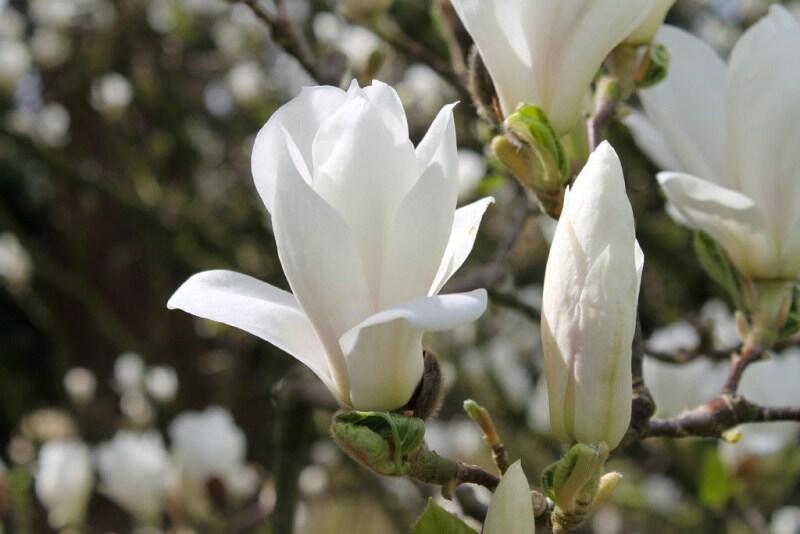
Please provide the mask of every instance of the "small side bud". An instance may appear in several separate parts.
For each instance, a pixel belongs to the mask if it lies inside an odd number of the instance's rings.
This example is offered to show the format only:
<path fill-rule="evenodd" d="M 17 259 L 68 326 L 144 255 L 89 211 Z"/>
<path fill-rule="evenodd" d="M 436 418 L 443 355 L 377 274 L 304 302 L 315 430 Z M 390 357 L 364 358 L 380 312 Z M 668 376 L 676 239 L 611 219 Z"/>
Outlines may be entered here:
<path fill-rule="evenodd" d="M 648 48 L 644 57 L 637 70 L 636 81 L 636 85 L 637 89 L 643 89 L 651 87 L 659 83 L 665 79 L 669 70 L 671 59 L 669 51 L 663 44 L 655 44 Z"/>
<path fill-rule="evenodd" d="M 538 106 L 522 105 L 505 121 L 506 135 L 496 137 L 492 143 L 493 151 L 500 161 L 508 168 L 521 184 L 536 195 L 544 211 L 555 217 L 559 217 L 563 204 L 564 190 L 569 180 L 569 162 L 564 149 L 546 114 Z"/>
<path fill-rule="evenodd" d="M 796 283 L 792 281 L 766 282 L 749 281 L 743 285 L 745 301 L 750 312 L 749 330 L 743 340 L 745 344 L 763 351 L 767 350 L 780 339 L 790 319 L 793 308 L 796 290 Z"/>
<path fill-rule="evenodd" d="M 605 463 L 609 455 L 609 449 L 605 443 L 588 445 L 579 443 L 571 448 L 562 459 L 548 467 L 543 473 L 542 484 L 546 494 L 555 502 L 555 508 L 552 514 L 553 532 L 559 534 L 575 529 L 584 523 L 599 492 Z M 609 484 L 612 479 L 606 479 Z"/>

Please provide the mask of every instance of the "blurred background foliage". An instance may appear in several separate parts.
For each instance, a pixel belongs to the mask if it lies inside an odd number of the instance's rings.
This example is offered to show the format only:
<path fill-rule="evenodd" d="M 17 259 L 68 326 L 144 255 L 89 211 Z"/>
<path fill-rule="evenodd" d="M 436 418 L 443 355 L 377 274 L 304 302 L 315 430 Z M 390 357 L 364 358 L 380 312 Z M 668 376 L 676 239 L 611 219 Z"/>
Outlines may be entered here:
<path fill-rule="evenodd" d="M 272 39 L 270 29 L 243 3 L 211 0 L 0 0 L 0 445 L 0 455 L 7 464 L 30 462 L 30 449 L 55 430 L 36 425 L 37 410 L 58 407 L 76 426 L 78 435 L 91 444 L 110 438 L 119 427 L 164 427 L 178 411 L 225 405 L 248 437 L 248 460 L 260 466 L 265 492 L 274 491 L 282 468 L 299 475 L 301 499 L 297 520 L 302 532 L 373 532 L 406 532 L 433 490 L 404 481 L 379 480 L 340 456 L 325 437 L 330 411 L 305 412 L 293 419 L 289 438 L 278 439 L 280 384 L 295 362 L 275 348 L 241 332 L 165 309 L 166 300 L 192 272 L 230 267 L 286 288 L 266 215 L 252 184 L 248 157 L 255 135 L 273 111 L 315 80 Z M 491 261 L 514 219 L 518 189 L 483 151 L 491 132 L 462 93 L 424 63 L 432 58 L 447 65 L 448 49 L 434 0 L 397 0 L 378 25 L 350 21 L 328 0 L 283 0 L 286 16 L 310 47 L 327 81 L 378 78 L 394 85 L 406 103 L 413 139 L 419 140 L 441 105 L 461 98 L 457 112 L 462 161 L 463 202 L 487 193 L 498 197 L 463 275 Z M 798 532 L 797 512 L 782 507 L 800 503 L 800 456 L 794 446 L 764 457 L 753 454 L 729 462 L 714 443 L 653 441 L 632 446 L 612 462 L 627 477 L 614 502 L 585 527 L 584 532 Z M 529 473 L 539 473 L 560 451 L 542 424 L 538 327 L 528 314 L 497 302 L 477 325 L 427 340 L 445 365 L 449 390 L 440 418 L 429 426 L 429 441 L 441 452 L 491 467 L 490 454 L 481 446 L 479 433 L 461 413 L 461 402 L 470 396 L 490 408 L 512 455 L 522 457 Z M 690 234 L 670 221 L 653 177 L 657 169 L 639 152 L 623 125 L 615 125 L 609 134 L 624 163 L 640 241 L 647 257 L 640 310 L 646 335 L 677 321 L 687 321 L 702 335 L 719 316 L 721 291 L 703 275 L 693 255 Z M 767 10 L 766 0 L 678 0 L 669 21 L 692 30 L 726 54 L 740 33 Z M 553 222 L 534 215 L 526 219 L 499 289 L 536 309 Z M 117 355 L 129 351 L 139 353 L 148 364 L 173 367 L 180 381 L 176 399 L 167 403 L 148 402 L 144 418 L 123 403 L 113 374 Z M 64 388 L 64 375 L 76 366 L 91 370 L 99 383 L 93 403 L 79 410 Z M 125 515 L 99 496 L 92 502 L 91 532 L 129 529 Z M 47 532 L 40 507 L 32 512 L 36 532 Z"/>

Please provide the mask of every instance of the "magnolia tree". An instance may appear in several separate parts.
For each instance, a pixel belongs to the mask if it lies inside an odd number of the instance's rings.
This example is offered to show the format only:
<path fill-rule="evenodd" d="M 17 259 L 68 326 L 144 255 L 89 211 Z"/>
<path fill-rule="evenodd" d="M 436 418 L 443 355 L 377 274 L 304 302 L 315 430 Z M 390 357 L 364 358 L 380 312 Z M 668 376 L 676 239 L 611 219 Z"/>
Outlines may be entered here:
<path fill-rule="evenodd" d="M 34 489 L 54 528 L 85 527 L 93 487 L 144 528 L 160 528 L 166 511 L 175 528 L 202 525 L 220 532 L 241 532 L 268 518 L 275 533 L 291 533 L 297 524 L 299 487 L 309 487 L 307 435 L 315 413 L 334 445 L 373 477 L 412 480 L 430 500 L 422 515 L 405 525 L 417 534 L 482 532 L 486 534 L 565 533 L 603 517 L 607 503 L 662 489 L 675 491 L 668 477 L 623 482 L 624 461 L 635 462 L 645 443 L 704 437 L 721 442 L 719 452 L 702 464 L 701 497 L 720 513 L 738 503 L 722 459 L 735 471 L 747 459 L 743 450 L 773 453 L 797 442 L 800 323 L 800 81 L 800 23 L 788 9 L 775 4 L 740 35 L 727 61 L 701 38 L 664 22 L 676 0 L 438 0 L 425 8 L 444 47 L 437 49 L 403 29 L 392 0 L 350 0 L 321 8 L 313 23 L 314 43 L 337 43 L 339 56 L 313 45 L 291 11 L 303 2 L 234 1 L 208 8 L 212 18 L 227 9 L 241 9 L 249 32 L 264 30 L 303 76 L 303 86 L 273 110 L 252 141 L 251 172 L 283 272 L 276 285 L 232 270 L 208 269 L 189 277 L 170 297 L 166 307 L 247 332 L 293 357 L 316 377 L 292 370 L 276 398 L 281 416 L 274 480 L 246 463 L 247 440 L 229 412 L 217 406 L 163 420 L 168 442 L 159 431 L 151 407 L 173 402 L 178 385 L 174 369 L 147 366 L 135 353 L 117 360 L 114 383 L 129 425 L 91 450 L 73 435 L 47 441 L 38 452 Z M 697 263 L 735 309 L 732 316 L 718 300 L 699 310 L 680 310 L 687 320 L 647 335 L 640 314 L 659 290 L 648 287 L 646 255 L 665 252 L 636 240 L 640 214 L 629 199 L 643 180 L 627 172 L 636 153 L 613 146 L 625 134 L 656 164 L 667 215 L 693 233 L 695 256 L 679 261 Z M 481 388 L 453 387 L 452 363 L 438 354 L 426 333 L 465 332 L 475 321 L 491 322 L 494 314 L 504 325 L 491 334 L 504 396 L 527 412 L 529 423 L 483 402 Z M 547 247 L 532 298 L 517 284 L 512 255 L 524 255 L 525 226 L 533 220 L 542 226 Z M 121 121 L 134 93 L 125 77 L 112 72 L 92 83 L 90 101 L 108 122 Z M 474 466 L 458 452 L 462 438 L 437 416 L 443 403 L 462 405 L 471 429 L 480 433 L 493 461 Z M 230 93 L 245 109 L 258 110 L 259 91 L 286 73 L 278 69 L 266 76 L 256 63 L 241 63 L 229 72 Z M 391 49 L 429 69 L 451 97 L 440 102 L 425 100 L 433 82 L 395 77 L 381 69 Z M 91 404 L 98 383 L 90 370 L 72 369 L 63 383 L 76 409 Z M 536 337 L 536 387 L 517 368 L 515 339 L 531 331 Z M 0 58 L 0 81 L 13 88 L 31 58 L 7 49 Z M 497 239 L 493 257 L 469 260 L 484 224 Z M 517 437 L 515 426 L 550 429 L 549 449 Z M 475 187 L 490 165 L 505 187 Z M 752 531 L 767 531 L 758 508 L 744 510 Z M 238 29 L 215 29 L 220 46 L 234 47 Z M 204 96 L 212 112 L 225 105 L 211 88 Z M 258 493 L 257 503 L 229 517 L 224 514 Z M 516 310 L 526 321 L 511 323 L 501 310 Z M 219 267 L 201 256 L 191 267 Z M 486 155 L 463 156 L 465 143 Z M 795 532 L 779 523 L 775 513 L 773 532 Z M 555 462 L 530 461 L 540 451 Z M 418 137 L 420 114 L 431 117 Z M 162 23 L 157 6 L 147 16 Z"/>

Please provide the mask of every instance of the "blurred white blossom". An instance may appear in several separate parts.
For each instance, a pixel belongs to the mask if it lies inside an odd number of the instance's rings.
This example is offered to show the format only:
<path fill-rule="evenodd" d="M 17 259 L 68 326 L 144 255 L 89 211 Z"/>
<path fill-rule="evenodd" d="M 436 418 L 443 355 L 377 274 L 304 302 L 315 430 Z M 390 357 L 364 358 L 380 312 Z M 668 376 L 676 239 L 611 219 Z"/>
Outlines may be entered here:
<path fill-rule="evenodd" d="M 160 514 L 164 504 L 170 472 L 169 458 L 160 435 L 154 431 L 143 433 L 121 431 L 116 434 L 111 441 L 102 444 L 97 448 L 96 456 L 101 485 L 99 489 L 132 515 L 142 524 L 150 524 L 155 522 Z"/>
<path fill-rule="evenodd" d="M 127 78 L 121 74 L 112 72 L 104 75 L 93 81 L 91 89 L 91 105 L 99 112 L 110 118 L 117 118 L 126 110 L 133 98 L 133 88 Z"/>
<path fill-rule="evenodd" d="M 173 401 L 178 391 L 178 376 L 173 368 L 166 366 L 153 366 L 148 369 L 145 378 L 145 386 L 148 394 L 156 401 L 162 403 L 168 403 Z"/>
<path fill-rule="evenodd" d="M 114 374 L 115 386 L 121 391 L 125 391 L 140 388 L 143 384 L 145 369 L 145 365 L 144 361 L 140 355 L 132 352 L 124 352 L 118 356 L 114 364 Z"/>
<path fill-rule="evenodd" d="M 227 83 L 231 93 L 238 104 L 244 107 L 248 107 L 263 101 L 266 95 L 266 78 L 263 68 L 256 61 L 243 61 L 234 65 L 229 72 L 227 78 Z"/>
<path fill-rule="evenodd" d="M 800 507 L 796 506 L 784 506 L 773 513 L 769 525 L 769 534 L 798 534 L 800 531 Z"/>
<path fill-rule="evenodd" d="M 49 441 L 43 445 L 39 453 L 35 484 L 36 495 L 48 511 L 48 518 L 51 526 L 57 529 L 70 526 L 78 526 L 82 524 L 93 485 L 93 479 L 90 452 L 86 445 L 77 441 Z"/>
<path fill-rule="evenodd" d="M 24 37 L 26 24 L 24 17 L 16 10 L 6 5 L 0 8 L 0 39 L 20 40 Z"/>
<path fill-rule="evenodd" d="M 8 92 L 12 92 L 20 80 L 28 71 L 31 67 L 32 63 L 31 55 L 27 47 L 21 42 L 14 40 L 4 39 L 0 41 L 0 90 Z"/>
<path fill-rule="evenodd" d="M 30 48 L 34 61 L 43 68 L 50 68 L 60 66 L 70 57 L 71 51 L 71 42 L 64 32 L 59 31 L 46 28 L 38 28 L 31 37 L 30 42 Z"/>
<path fill-rule="evenodd" d="M 486 160 L 481 154 L 469 149 L 461 148 L 458 152 L 459 192 L 459 201 L 467 200 L 473 196 L 477 187 L 485 176 L 487 171 L 487 164 Z"/>
<path fill-rule="evenodd" d="M 95 396 L 97 384 L 96 376 L 91 370 L 81 367 L 76 367 L 69 370 L 64 377 L 64 387 L 71 401 L 76 404 L 81 405 L 85 405 L 91 402 Z"/>
<path fill-rule="evenodd" d="M 6 232 L 0 233 L 0 279 L 10 288 L 14 290 L 20 290 L 27 287 L 31 274 L 33 266 L 30 256 L 14 234 Z"/>
<path fill-rule="evenodd" d="M 710 400 L 719 392 L 724 384 L 727 371 L 727 366 L 723 364 L 716 364 L 705 358 L 697 358 L 690 362 L 682 364 L 672 364 L 659 361 L 651 357 L 645 357 L 643 364 L 643 371 L 646 384 L 652 395 L 657 407 L 656 416 L 661 417 L 668 417 L 675 416 L 688 409 L 693 408 Z"/>

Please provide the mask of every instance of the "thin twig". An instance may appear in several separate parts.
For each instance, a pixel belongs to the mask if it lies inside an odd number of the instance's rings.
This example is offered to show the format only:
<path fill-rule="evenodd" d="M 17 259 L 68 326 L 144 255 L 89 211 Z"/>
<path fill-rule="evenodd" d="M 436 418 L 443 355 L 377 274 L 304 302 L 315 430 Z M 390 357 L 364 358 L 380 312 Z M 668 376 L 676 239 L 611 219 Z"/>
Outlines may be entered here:
<path fill-rule="evenodd" d="M 728 430 L 745 423 L 759 423 L 783 421 L 793 421 L 800 422 L 800 407 L 767 407 L 756 404 L 737 394 L 724 393 L 709 402 L 679 416 L 663 420 L 651 420 L 647 430 L 641 438 L 658 437 L 668 437 L 673 438 L 696 437 L 722 438 Z"/>
<path fill-rule="evenodd" d="M 752 345 L 745 344 L 739 353 L 735 355 L 729 371 L 727 379 L 723 389 L 723 393 L 736 393 L 745 371 L 751 364 L 762 359 L 765 354 L 763 350 Z"/>
<path fill-rule="evenodd" d="M 287 53 L 295 58 L 298 62 L 317 83 L 331 82 L 325 79 L 321 74 L 316 61 L 306 41 L 283 12 L 283 7 L 281 3 L 277 3 L 278 11 L 276 15 L 271 14 L 259 4 L 257 0 L 227 0 L 231 3 L 239 3 L 248 6 L 255 16 L 267 25 L 274 41 L 282 47 Z"/>
<path fill-rule="evenodd" d="M 486 265 L 473 269 L 463 277 L 452 282 L 447 287 L 447 293 L 453 293 L 466 292 L 481 288 L 492 289 L 502 281 L 508 272 L 510 256 L 514 246 L 521 235 L 528 218 L 535 211 L 525 194 L 521 189 L 513 202 L 511 220 L 507 226 L 508 230 L 500 242 L 491 261 Z"/>
<path fill-rule="evenodd" d="M 470 97 L 465 80 L 457 74 L 451 65 L 443 58 L 414 39 L 403 31 L 401 27 L 388 17 L 383 17 L 376 21 L 368 22 L 353 20 L 349 22 L 360 25 L 372 31 L 375 35 L 412 61 L 422 63 L 428 66 L 449 83 L 459 94 L 460 98 L 469 101 Z"/>

